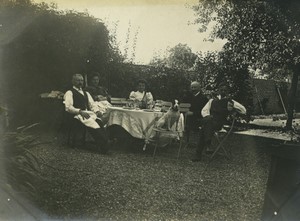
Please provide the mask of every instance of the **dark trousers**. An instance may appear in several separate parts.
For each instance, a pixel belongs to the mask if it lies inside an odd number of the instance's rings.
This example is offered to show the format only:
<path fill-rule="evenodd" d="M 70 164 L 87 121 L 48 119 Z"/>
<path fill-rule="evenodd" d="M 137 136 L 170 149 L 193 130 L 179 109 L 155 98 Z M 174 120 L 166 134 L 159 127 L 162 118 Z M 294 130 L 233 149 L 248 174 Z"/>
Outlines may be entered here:
<path fill-rule="evenodd" d="M 200 125 L 200 118 L 196 116 L 192 115 L 190 116 L 186 116 L 186 129 L 194 131 L 197 131 Z"/>
<path fill-rule="evenodd" d="M 101 121 L 97 119 L 96 121 L 100 127 L 101 128 L 96 129 L 88 127 L 87 128 L 88 131 L 95 141 L 100 152 L 102 153 L 106 153 L 108 150 L 108 137 L 106 133 L 105 129 Z"/>
<path fill-rule="evenodd" d="M 108 141 L 108 137 L 103 124 L 98 118 L 96 121 L 100 127 L 101 128 L 95 129 L 88 127 L 88 131 L 96 142 L 99 149 L 101 153 L 106 153 L 108 150 L 108 144 L 107 146 Z"/>
<path fill-rule="evenodd" d="M 190 134 L 193 132 L 198 132 L 199 130 L 200 125 L 201 127 L 201 119 L 199 117 L 192 115 L 190 116 L 186 116 L 186 120 L 185 131 L 186 132 L 187 142 L 189 142 Z"/>
<path fill-rule="evenodd" d="M 213 117 L 214 116 L 208 116 L 204 118 L 203 117 L 201 124 L 201 129 L 199 133 L 199 138 L 196 153 L 197 157 L 201 157 L 204 150 L 210 145 L 211 145 L 211 142 L 214 132 L 219 130 L 223 127 L 224 123 L 224 121 Z"/>

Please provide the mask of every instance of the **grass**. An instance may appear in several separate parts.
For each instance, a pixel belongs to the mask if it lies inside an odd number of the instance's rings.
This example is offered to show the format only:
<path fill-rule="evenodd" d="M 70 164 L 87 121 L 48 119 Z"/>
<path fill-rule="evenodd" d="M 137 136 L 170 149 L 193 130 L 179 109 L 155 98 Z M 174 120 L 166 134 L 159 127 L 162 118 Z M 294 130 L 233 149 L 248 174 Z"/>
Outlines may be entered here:
<path fill-rule="evenodd" d="M 160 149 L 155 159 L 151 158 L 153 149 L 151 145 L 146 151 L 142 151 L 142 145 L 128 146 L 118 146 L 112 149 L 110 155 L 101 155 L 86 149 L 75 149 L 58 145 L 52 137 L 45 137 L 53 143 L 40 147 L 36 147 L 32 150 L 42 163 L 41 174 L 48 181 L 38 188 L 39 194 L 36 199 L 38 207 L 54 219 L 80 219 L 87 220 L 91 219 L 118 220 L 252 220 L 260 220 L 270 163 L 269 157 L 260 151 L 265 145 L 269 145 L 271 141 L 266 139 L 232 135 L 227 143 L 231 148 L 234 158 L 230 161 L 223 158 L 218 158 L 210 164 L 206 172 L 202 175 L 207 158 L 203 162 L 193 163 L 189 160 L 193 155 L 195 149 L 187 149 L 182 152 L 180 159 L 176 160 L 177 148 Z"/>

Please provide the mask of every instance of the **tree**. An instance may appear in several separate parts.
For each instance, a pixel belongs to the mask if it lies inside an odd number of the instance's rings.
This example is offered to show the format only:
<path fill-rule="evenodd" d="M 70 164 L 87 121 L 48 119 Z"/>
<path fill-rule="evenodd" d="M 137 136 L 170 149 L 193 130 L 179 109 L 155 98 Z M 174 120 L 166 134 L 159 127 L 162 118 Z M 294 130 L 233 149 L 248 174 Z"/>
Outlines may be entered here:
<path fill-rule="evenodd" d="M 65 91 L 70 84 L 71 75 L 75 73 L 88 73 L 92 70 L 107 74 L 108 67 L 114 62 L 118 61 L 118 55 L 111 45 L 108 31 L 103 22 L 91 16 L 87 13 L 81 13 L 74 11 L 63 12 L 58 10 L 53 6 L 44 3 L 40 4 L 33 4 L 28 1 L 6 1 L 0 2 L 0 15 L 2 27 L 0 29 L 0 52 L 4 54 L 1 57 L 1 71 L 3 80 L 7 89 L 6 94 L 3 96 L 10 109 L 14 109 L 15 119 L 26 120 L 31 121 L 36 113 L 33 108 L 38 106 L 35 102 L 39 102 L 38 97 L 40 93 L 56 90 Z"/>
<path fill-rule="evenodd" d="M 169 68 L 179 69 L 184 70 L 188 70 L 193 68 L 195 64 L 196 58 L 197 60 L 197 55 L 193 53 L 191 49 L 187 44 L 183 44 L 179 43 L 179 44 L 168 50 L 168 54 L 166 58 L 158 58 L 156 57 L 151 60 L 150 65 L 159 66 L 165 66 Z"/>
<path fill-rule="evenodd" d="M 280 69 L 284 69 L 281 78 L 288 77 L 287 73 L 292 73 L 292 84 L 289 94 L 288 120 L 286 126 L 289 130 L 292 126 L 293 113 L 299 72 L 300 55 L 299 57 L 300 47 L 299 35 L 300 29 L 300 22 L 299 15 L 300 3 L 296 0 L 280 1 L 282 0 L 249 0 L 245 1 L 233 0 L 217 0 L 213 1 L 207 0 L 202 0 L 193 8 L 197 15 L 196 23 L 200 24 L 200 31 L 206 31 L 208 26 L 212 21 L 216 23 L 211 34 L 212 39 L 216 38 L 227 39 L 227 43 L 224 46 L 223 50 L 233 58 L 232 62 L 237 64 L 236 68 L 242 68 L 249 66 L 260 68 L 266 67 L 274 72 Z M 270 78 L 275 77 L 270 74 Z"/>

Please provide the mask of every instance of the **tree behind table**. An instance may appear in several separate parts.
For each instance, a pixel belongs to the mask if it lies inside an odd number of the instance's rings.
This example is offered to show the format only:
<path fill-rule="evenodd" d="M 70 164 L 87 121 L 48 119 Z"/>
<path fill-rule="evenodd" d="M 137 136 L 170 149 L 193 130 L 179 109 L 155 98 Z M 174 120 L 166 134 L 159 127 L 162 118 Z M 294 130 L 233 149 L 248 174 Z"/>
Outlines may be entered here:
<path fill-rule="evenodd" d="M 108 31 L 103 23 L 97 19 L 92 17 L 86 13 L 81 13 L 73 11 L 64 12 L 58 11 L 54 5 L 40 4 L 33 4 L 28 1 L 3 1 L 1 5 L 0 13 L 2 25 L 2 31 L 0 46 L 3 52 L 1 70 L 8 90 L 5 96 L 5 101 L 13 111 L 11 114 L 18 121 L 18 125 L 30 122 L 35 117 L 38 110 L 38 94 L 45 92 L 49 92 L 52 90 L 58 90 L 65 91 L 70 84 L 72 74 L 80 72 L 85 73 L 91 70 L 105 70 L 109 62 L 113 61 L 115 54 L 110 45 Z"/>

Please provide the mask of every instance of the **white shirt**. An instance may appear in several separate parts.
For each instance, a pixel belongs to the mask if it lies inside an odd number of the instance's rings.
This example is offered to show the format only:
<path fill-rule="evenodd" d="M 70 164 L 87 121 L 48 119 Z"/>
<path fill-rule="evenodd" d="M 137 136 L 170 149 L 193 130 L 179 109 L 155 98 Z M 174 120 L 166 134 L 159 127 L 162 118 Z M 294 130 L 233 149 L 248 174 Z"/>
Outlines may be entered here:
<path fill-rule="evenodd" d="M 133 100 L 142 101 L 142 100 L 144 96 L 145 92 L 133 91 L 132 91 L 129 96 L 129 99 Z M 153 101 L 153 97 L 151 93 L 152 92 L 146 92 L 146 95 L 145 95 L 147 99 L 147 103 L 152 103 Z"/>
<path fill-rule="evenodd" d="M 210 99 L 207 103 L 203 108 L 201 112 L 201 114 L 204 118 L 205 117 L 210 115 L 210 112 L 211 104 L 214 99 Z M 236 101 L 232 100 L 233 102 L 233 108 L 238 111 L 238 113 L 245 115 L 246 113 L 246 108 L 241 104 Z"/>
<path fill-rule="evenodd" d="M 69 90 L 65 93 L 64 98 L 65 110 L 70 113 L 73 114 L 79 114 L 80 109 L 73 106 L 73 94 L 71 90 Z M 88 104 L 91 111 L 96 112 L 96 108 L 94 104 L 94 101 L 90 94 L 87 92 L 86 92 L 88 99 Z M 74 86 L 73 85 L 73 89 L 77 90 L 77 91 L 83 95 L 85 94 L 81 88 L 77 88 Z"/>

